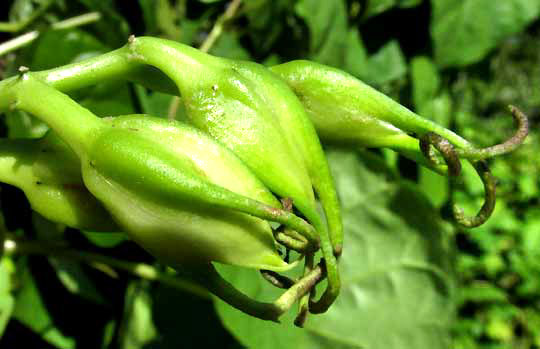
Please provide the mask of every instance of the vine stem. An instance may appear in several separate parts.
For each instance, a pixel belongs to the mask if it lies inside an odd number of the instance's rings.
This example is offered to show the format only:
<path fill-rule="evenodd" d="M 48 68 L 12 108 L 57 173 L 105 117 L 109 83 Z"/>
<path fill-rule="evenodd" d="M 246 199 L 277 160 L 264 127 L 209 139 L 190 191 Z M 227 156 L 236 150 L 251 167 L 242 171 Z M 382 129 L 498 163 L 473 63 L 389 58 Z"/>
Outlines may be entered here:
<path fill-rule="evenodd" d="M 72 28 L 84 25 L 95 22 L 102 18 L 100 12 L 92 12 L 77 16 L 64 20 L 54 23 L 50 27 L 51 30 L 59 30 Z M 38 38 L 41 33 L 38 29 L 24 34 L 0 44 L 0 56 L 4 55 L 8 53 L 16 50 L 29 44 L 33 41 Z"/>
<path fill-rule="evenodd" d="M 209 34 L 198 49 L 206 54 L 213 46 L 223 31 L 226 23 L 232 19 L 235 15 L 237 11 L 241 4 L 242 0 L 233 0 L 228 6 L 226 10 L 216 21 L 214 25 Z M 168 120 L 175 119 L 176 114 L 180 105 L 180 97 L 174 96 L 169 105 L 168 112 Z"/>
<path fill-rule="evenodd" d="M 74 250 L 44 242 L 19 240 L 8 238 L 3 242 L 4 252 L 7 256 L 16 254 L 27 255 L 41 255 L 72 260 L 85 263 L 99 269 L 101 265 L 124 271 L 141 278 L 152 281 L 157 281 L 177 289 L 188 292 L 205 299 L 211 299 L 208 291 L 243 312 L 264 320 L 278 322 L 278 318 L 290 308 L 299 299 L 311 290 L 314 286 L 324 276 L 324 270 L 319 266 L 313 269 L 300 280 L 293 285 L 273 303 L 267 303 L 255 301 L 238 291 L 219 275 L 212 265 L 200 268 L 195 268 L 193 272 L 188 269 L 179 272 L 205 287 L 204 288 L 191 281 L 187 281 L 160 271 L 148 264 L 131 262 L 81 250 Z"/>
<path fill-rule="evenodd" d="M 151 281 L 157 281 L 182 291 L 186 291 L 199 297 L 206 299 L 211 299 L 211 297 L 206 289 L 192 282 L 184 280 L 170 274 L 160 271 L 151 265 L 143 263 L 131 262 L 95 253 L 79 250 L 70 249 L 41 241 L 35 241 L 17 240 L 8 238 L 3 241 L 4 253 L 7 255 L 21 254 L 22 255 L 41 255 L 71 260 L 85 263 L 98 269 L 103 265 L 127 272 L 132 275 Z"/>
<path fill-rule="evenodd" d="M 222 33 L 224 29 L 225 24 L 233 18 L 238 10 L 241 4 L 241 0 L 233 0 L 228 6 L 226 10 L 220 18 L 216 21 L 211 31 L 202 44 L 198 49 L 203 52 L 208 52 L 215 43 L 219 37 Z"/>

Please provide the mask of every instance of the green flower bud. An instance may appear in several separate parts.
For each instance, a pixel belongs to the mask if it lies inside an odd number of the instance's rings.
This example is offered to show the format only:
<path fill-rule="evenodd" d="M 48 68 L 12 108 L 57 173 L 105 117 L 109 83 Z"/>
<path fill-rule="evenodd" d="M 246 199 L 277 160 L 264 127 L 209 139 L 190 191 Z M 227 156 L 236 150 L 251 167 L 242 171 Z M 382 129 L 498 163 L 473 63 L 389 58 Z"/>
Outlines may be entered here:
<path fill-rule="evenodd" d="M 85 230 L 100 231 L 119 231 L 118 227 L 101 204 L 85 187 L 81 176 L 79 160 L 74 152 L 51 131 L 46 136 L 40 139 L 1 139 L 0 144 L 0 181 L 13 185 L 23 190 L 30 203 L 32 209 L 48 219 L 72 227 Z"/>
<path fill-rule="evenodd" d="M 502 143 L 485 148 L 476 148 L 457 134 L 418 115 L 352 76 L 340 70 L 308 61 L 294 61 L 270 68 L 282 77 L 292 88 L 299 97 L 305 107 L 319 134 L 324 141 L 366 147 L 388 147 L 442 174 L 448 175 L 451 183 L 460 172 L 460 157 L 471 162 L 481 178 L 485 188 L 485 202 L 475 217 L 466 217 L 461 209 L 454 204 L 453 210 L 455 221 L 466 227 L 475 227 L 484 223 L 492 213 L 495 205 L 495 180 L 483 160 L 513 151 L 522 144 L 528 133 L 528 118 L 517 108 L 513 106 L 509 108 L 518 128 L 513 136 Z M 431 145 L 438 149 L 446 165 L 432 152 Z"/>
<path fill-rule="evenodd" d="M 272 232 L 268 223 L 252 215 L 286 224 L 315 241 L 315 233 L 305 221 L 279 208 L 279 203 L 270 193 L 234 155 L 201 132 L 179 123 L 146 117 L 134 116 L 117 119 L 100 119 L 62 93 L 41 82 L 28 73 L 17 79 L 6 82 L 0 92 L 0 109 L 13 105 L 42 119 L 72 148 L 80 160 L 82 177 L 86 187 L 107 209 L 121 228 L 145 248 L 168 264 L 175 265 L 199 264 L 214 261 L 277 271 L 291 268 L 277 254 Z"/>
<path fill-rule="evenodd" d="M 102 131 L 90 148 L 83 170 L 86 185 L 104 204 L 119 223 L 135 241 L 168 265 L 182 265 L 215 261 L 260 269 L 283 270 L 291 267 L 278 256 L 269 222 L 226 208 L 209 205 L 185 189 L 200 190 L 195 179 L 199 178 L 237 193 L 279 208 L 279 203 L 272 195 L 236 156 L 201 132 L 178 122 L 141 115 L 134 115 L 107 119 L 107 128 Z M 146 167 L 152 168 L 155 173 L 140 170 Z"/>
<path fill-rule="evenodd" d="M 295 206 L 311 221 L 318 218 L 313 190 L 306 165 L 299 150 L 289 140 L 285 135 L 282 125 L 278 122 L 273 103 L 269 104 L 265 91 L 260 89 L 258 83 L 244 73 L 242 64 L 226 59 L 208 55 L 188 46 L 167 40 L 145 37 L 141 37 L 133 40 L 128 46 L 132 53 L 131 59 L 154 66 L 166 73 L 177 85 L 184 102 L 190 123 L 207 133 L 234 152 L 256 175 L 266 185 L 279 196 L 292 199 Z"/>
<path fill-rule="evenodd" d="M 423 135 L 428 132 L 434 132 L 444 136 L 458 146 L 468 147 L 469 143 L 454 133 L 426 119 L 419 116 L 346 72 L 314 62 L 299 60 L 275 66 L 270 69 L 286 81 L 302 102 L 319 135 L 324 142 L 342 145 L 352 145 L 360 147 L 387 147 L 395 150 L 429 167 L 434 167 L 421 153 L 418 140 L 409 134 Z"/>
<path fill-rule="evenodd" d="M 206 132 L 233 151 L 272 191 L 282 197 L 291 199 L 294 205 L 319 232 L 329 280 L 329 292 L 325 292 L 324 302 L 313 310 L 322 313 L 333 301 L 339 292 L 339 279 L 334 252 L 339 255 L 342 249 L 342 231 L 340 209 L 327 162 L 315 131 L 301 104 L 287 85 L 274 74 L 258 64 L 210 56 L 190 47 L 175 42 L 146 37 L 131 40 L 127 47 L 132 53 L 130 59 L 157 67 L 175 82 L 183 99 L 188 118 L 198 128 Z M 333 241 L 329 241 L 328 230 L 316 208 L 313 187 L 317 189 L 330 224 Z"/>

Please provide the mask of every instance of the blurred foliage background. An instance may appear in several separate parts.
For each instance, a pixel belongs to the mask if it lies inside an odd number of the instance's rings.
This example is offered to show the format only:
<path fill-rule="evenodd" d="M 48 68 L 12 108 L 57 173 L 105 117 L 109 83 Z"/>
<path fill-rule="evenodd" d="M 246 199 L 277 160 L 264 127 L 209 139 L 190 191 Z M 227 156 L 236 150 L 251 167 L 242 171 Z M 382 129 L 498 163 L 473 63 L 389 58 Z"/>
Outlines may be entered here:
<path fill-rule="evenodd" d="M 51 256 L 28 256 L 23 253 L 4 257 L 0 265 L 0 348 L 185 348 L 218 346 L 225 348 L 457 348 L 540 348 L 540 214 L 539 197 L 540 29 L 540 0 L 245 0 L 210 49 L 211 54 L 272 65 L 296 59 L 310 59 L 346 70 L 420 114 L 456 131 L 477 145 L 488 146 L 508 138 L 514 127 L 506 106 L 514 103 L 530 116 L 531 132 L 526 142 L 517 152 L 489 161 L 493 172 L 499 181 L 497 206 L 493 217 L 482 227 L 466 231 L 438 218 L 448 216 L 449 190 L 445 179 L 388 151 L 327 148 L 343 207 L 347 238 L 342 266 L 344 289 L 340 298 L 328 314 L 309 318 L 305 331 L 292 328 L 290 316 L 280 326 L 252 319 L 209 297 L 185 287 L 136 277 L 105 263 L 88 263 Z M 22 64 L 34 71 L 59 66 L 122 46 L 130 34 L 159 36 L 200 47 L 229 4 L 226 0 L 14 0 L 0 3 L 0 43 L 37 29 L 40 37 L 16 50 L 0 45 L 0 77 L 12 76 Z M 166 270 L 121 233 L 99 234 L 63 228 L 32 212 L 22 192 L 2 184 L 0 196 L 4 222 L 2 232 L 44 243 L 57 243 L 135 263 L 151 264 L 157 271 Z M 80 103 L 102 117 L 139 112 L 182 119 L 182 110 L 172 97 L 122 82 L 109 82 L 72 94 Z M 5 137 L 40 137 L 47 127 L 24 113 L 11 112 L 2 118 L 0 133 Z M 248 293 L 263 299 L 276 295 L 254 272 L 222 267 L 222 272 Z M 456 198 L 471 213 L 482 204 L 483 187 L 467 167 Z M 63 30 L 53 24 L 71 17 L 99 11 L 99 20 Z"/>

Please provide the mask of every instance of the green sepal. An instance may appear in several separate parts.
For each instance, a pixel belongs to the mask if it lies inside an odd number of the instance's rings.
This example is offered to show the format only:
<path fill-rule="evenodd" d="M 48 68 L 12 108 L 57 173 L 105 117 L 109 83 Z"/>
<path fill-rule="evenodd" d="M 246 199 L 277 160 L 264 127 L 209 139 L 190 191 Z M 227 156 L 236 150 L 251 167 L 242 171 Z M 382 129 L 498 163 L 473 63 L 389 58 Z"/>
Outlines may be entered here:
<path fill-rule="evenodd" d="M 261 181 L 280 197 L 292 199 L 294 204 L 310 221 L 318 218 L 314 196 L 308 171 L 299 152 L 285 135 L 273 108 L 274 103 L 269 103 L 265 92 L 250 74 L 246 76 L 240 67 L 244 63 L 208 55 L 188 46 L 168 40 L 145 37 L 134 38 L 127 47 L 134 53 L 129 57 L 136 61 L 154 66 L 162 71 L 175 82 L 182 96 L 190 123 L 207 133 L 231 150 L 250 168 Z"/>
<path fill-rule="evenodd" d="M 234 155 L 202 133 L 178 122 L 145 116 L 136 115 L 106 119 L 106 125 L 92 145 L 83 163 L 84 183 L 104 204 L 121 227 L 125 229 L 134 240 L 165 263 L 172 265 L 200 264 L 212 261 L 260 269 L 283 271 L 292 267 L 279 257 L 270 226 L 267 221 L 206 202 L 209 187 L 200 185 L 207 182 L 215 184 L 270 205 L 280 205 L 271 194 Z"/>
<path fill-rule="evenodd" d="M 361 147 L 388 147 L 418 162 L 439 172 L 445 172 L 444 167 L 436 168 L 421 153 L 418 139 L 410 134 L 420 136 L 428 132 L 434 132 L 446 138 L 455 145 L 462 148 L 470 148 L 470 144 L 465 140 L 449 130 L 427 119 L 423 118 L 351 75 L 338 69 L 309 61 L 297 60 L 269 68 L 282 77 L 295 92 L 303 104 L 319 135 L 325 143 Z"/>

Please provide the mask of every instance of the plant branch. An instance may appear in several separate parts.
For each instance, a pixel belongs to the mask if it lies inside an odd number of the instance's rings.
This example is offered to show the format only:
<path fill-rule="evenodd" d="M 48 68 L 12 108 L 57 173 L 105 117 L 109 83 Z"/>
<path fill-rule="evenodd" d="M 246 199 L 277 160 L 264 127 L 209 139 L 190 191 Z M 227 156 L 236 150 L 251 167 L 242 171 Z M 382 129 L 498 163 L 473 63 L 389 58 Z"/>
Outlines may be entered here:
<path fill-rule="evenodd" d="M 93 12 L 84 14 L 51 24 L 50 30 L 59 30 L 77 27 L 98 21 L 101 17 L 101 14 L 98 12 Z M 8 53 L 16 50 L 29 44 L 39 37 L 41 32 L 37 30 L 34 30 L 0 44 L 0 56 L 4 55 Z"/>
<path fill-rule="evenodd" d="M 233 19 L 240 5 L 242 0 L 233 0 L 228 6 L 225 12 L 216 21 L 211 31 L 202 44 L 199 49 L 203 52 L 208 52 L 213 46 L 223 31 L 226 23 L 232 19 Z"/>
<path fill-rule="evenodd" d="M 220 276 L 211 264 L 193 271 L 196 271 L 189 277 L 200 283 L 210 290 L 216 296 L 228 304 L 245 313 L 260 319 L 278 322 L 278 318 L 287 311 L 300 299 L 307 293 L 309 293 L 317 283 L 321 280 L 324 275 L 324 268 L 319 265 L 299 280 L 280 296 L 277 300 L 272 303 L 260 302 L 252 299 L 241 292 Z"/>
<path fill-rule="evenodd" d="M 188 292 L 204 299 L 211 299 L 206 289 L 189 281 L 183 280 L 173 275 L 160 271 L 151 265 L 140 263 L 121 260 L 100 254 L 66 248 L 41 241 L 33 241 L 6 239 L 3 244 L 6 255 L 22 254 L 33 255 L 43 255 L 58 258 L 67 259 L 87 264 L 99 269 L 101 264 L 115 269 L 124 271 L 132 275 L 145 279 L 153 281 L 157 281 L 177 289 Z"/>

